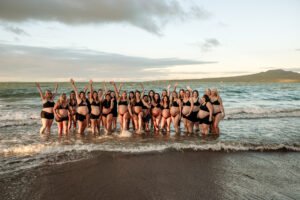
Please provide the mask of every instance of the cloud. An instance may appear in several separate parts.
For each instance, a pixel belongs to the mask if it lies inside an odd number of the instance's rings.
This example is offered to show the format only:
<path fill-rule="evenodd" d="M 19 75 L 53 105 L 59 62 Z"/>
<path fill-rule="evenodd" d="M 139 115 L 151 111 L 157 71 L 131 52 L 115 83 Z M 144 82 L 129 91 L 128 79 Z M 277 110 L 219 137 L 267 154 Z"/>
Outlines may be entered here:
<path fill-rule="evenodd" d="M 296 51 L 300 51 L 300 49 L 296 49 Z"/>
<path fill-rule="evenodd" d="M 72 25 L 80 25 L 90 23 L 127 23 L 156 34 L 160 34 L 162 28 L 171 21 L 185 21 L 192 18 L 197 19 L 205 19 L 211 15 L 205 10 L 189 1 L 188 5 L 182 6 L 179 0 L 152 0 L 150 1 L 142 0 L 70 0 L 61 1 L 55 0 L 21 0 L 0 0 L 0 20 L 12 22 L 22 22 L 30 20 L 45 21 L 56 21 Z"/>
<path fill-rule="evenodd" d="M 38 47 L 33 47 L 16 45 L 0 44 L 0 65 L 1 77 L 11 80 L 12 78 L 24 80 L 36 80 L 45 79 L 49 80 L 60 79 L 67 79 L 70 77 L 86 77 L 86 79 L 93 77 L 104 80 L 108 78 L 119 79 L 154 79 L 168 75 L 172 72 L 166 68 L 176 66 L 183 66 L 186 70 L 186 66 L 209 64 L 217 63 L 212 61 L 202 61 L 186 59 L 172 58 L 154 58 L 138 57 L 112 53 L 94 51 L 87 49 L 50 48 Z M 148 70 L 152 68 L 164 69 L 162 71 Z"/>
<path fill-rule="evenodd" d="M 211 50 L 213 48 L 220 46 L 221 44 L 218 40 L 214 38 L 209 38 L 211 39 L 206 39 L 200 46 L 202 50 L 202 51 L 206 52 Z"/>
<path fill-rule="evenodd" d="M 29 34 L 22 29 L 14 26 L 8 25 L 2 25 L 4 29 L 5 30 L 9 32 L 13 33 L 17 35 L 22 35 L 29 36 Z"/>

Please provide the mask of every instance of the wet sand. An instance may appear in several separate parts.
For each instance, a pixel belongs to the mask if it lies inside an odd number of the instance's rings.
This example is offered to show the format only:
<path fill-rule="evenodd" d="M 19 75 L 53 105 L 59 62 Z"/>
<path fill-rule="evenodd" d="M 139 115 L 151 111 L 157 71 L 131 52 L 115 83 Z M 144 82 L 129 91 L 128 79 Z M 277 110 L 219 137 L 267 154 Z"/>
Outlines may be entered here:
<path fill-rule="evenodd" d="M 7 175 L 0 177 L 0 199 L 41 199 L 45 200 L 62 199 L 300 199 L 300 153 L 294 152 L 178 152 L 169 152 L 138 154 L 112 153 L 98 153 L 91 158 L 84 160 L 62 164 L 40 167 L 25 171 L 17 175 Z"/>

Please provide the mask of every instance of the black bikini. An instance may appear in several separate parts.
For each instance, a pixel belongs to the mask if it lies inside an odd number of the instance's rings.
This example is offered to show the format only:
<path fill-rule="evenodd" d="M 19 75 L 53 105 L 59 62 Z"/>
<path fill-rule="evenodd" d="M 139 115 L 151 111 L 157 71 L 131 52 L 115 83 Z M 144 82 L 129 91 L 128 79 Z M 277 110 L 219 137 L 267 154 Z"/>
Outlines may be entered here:
<path fill-rule="evenodd" d="M 99 101 L 97 104 L 97 102 L 93 100 L 93 103 L 92 101 L 91 106 L 98 106 L 100 110 L 100 106 L 101 106 Z M 91 113 L 90 118 L 93 119 L 99 119 L 100 115 L 101 114 L 95 115 Z"/>
<path fill-rule="evenodd" d="M 217 100 L 210 103 L 213 105 L 220 105 L 220 104 L 219 100 Z M 220 111 L 213 114 L 214 118 L 216 115 L 223 113 Z"/>
<path fill-rule="evenodd" d="M 123 101 L 120 100 L 118 104 L 119 105 L 123 105 L 128 106 L 128 101 L 127 100 Z"/>
<path fill-rule="evenodd" d="M 45 111 L 41 111 L 41 118 L 50 119 L 48 120 L 54 119 L 54 115 L 55 114 L 51 113 Z M 55 104 L 53 101 L 47 101 L 43 104 L 43 108 L 53 108 Z"/>
<path fill-rule="evenodd" d="M 79 121 L 84 121 L 86 118 L 86 116 L 78 113 L 76 113 L 76 119 Z M 78 105 L 78 107 L 87 106 L 88 107 L 87 99 L 86 101 L 81 100 L 81 101 Z"/>
<path fill-rule="evenodd" d="M 178 105 L 177 101 L 173 101 L 172 103 L 172 107 L 179 107 L 179 103 Z"/>
<path fill-rule="evenodd" d="M 111 101 L 107 101 L 106 98 L 103 102 L 103 107 L 107 109 L 110 109 L 111 105 Z M 112 113 L 112 109 L 110 112 L 106 114 L 102 113 L 102 116 L 106 117 L 110 114 Z"/>
<path fill-rule="evenodd" d="M 65 116 L 58 119 L 54 119 L 57 121 L 55 122 L 61 122 L 70 120 L 69 119 L 69 117 L 67 116 Z M 68 110 L 69 108 L 69 104 L 67 104 L 64 108 L 62 104 L 60 104 L 57 109 L 59 110 L 63 109 Z"/>
<path fill-rule="evenodd" d="M 211 124 L 211 120 L 210 122 L 209 119 L 210 116 L 209 115 L 207 116 L 202 119 L 200 117 L 199 122 L 199 124 L 207 124 L 207 125 Z M 209 109 L 207 107 L 206 102 L 203 106 L 203 104 L 200 105 L 200 110 L 202 110 L 208 112 L 209 112 Z"/>

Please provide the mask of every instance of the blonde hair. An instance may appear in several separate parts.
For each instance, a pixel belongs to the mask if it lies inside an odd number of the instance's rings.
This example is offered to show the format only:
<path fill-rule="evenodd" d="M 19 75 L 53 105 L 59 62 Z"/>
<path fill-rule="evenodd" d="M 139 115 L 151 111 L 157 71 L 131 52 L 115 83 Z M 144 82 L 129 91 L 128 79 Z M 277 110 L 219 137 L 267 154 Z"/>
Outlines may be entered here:
<path fill-rule="evenodd" d="M 211 92 L 216 94 L 217 97 L 219 97 L 219 93 L 217 89 L 218 88 L 213 88 L 211 91 Z"/>

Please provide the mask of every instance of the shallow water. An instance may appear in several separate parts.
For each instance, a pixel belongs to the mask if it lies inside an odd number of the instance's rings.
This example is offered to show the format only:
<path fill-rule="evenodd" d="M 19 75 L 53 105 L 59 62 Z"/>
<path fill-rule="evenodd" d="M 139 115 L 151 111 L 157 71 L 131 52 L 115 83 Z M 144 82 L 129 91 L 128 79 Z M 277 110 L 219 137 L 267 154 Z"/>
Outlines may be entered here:
<path fill-rule="evenodd" d="M 231 83 L 187 83 L 180 83 L 179 88 L 189 85 L 194 89 L 198 89 L 202 93 L 206 87 L 217 87 L 220 91 L 225 106 L 226 118 L 220 123 L 221 135 L 217 138 L 210 137 L 202 138 L 196 135 L 190 136 L 182 135 L 178 136 L 171 132 L 170 136 L 158 135 L 123 137 L 119 137 L 118 130 L 111 136 L 105 136 L 95 137 L 88 133 L 82 137 L 75 134 L 68 136 L 58 137 L 55 122 L 53 126 L 52 133 L 49 137 L 39 135 L 41 102 L 35 85 L 31 83 L 0 83 L 0 174 L 13 172 L 45 164 L 58 163 L 89 157 L 89 152 L 96 151 L 114 151 L 140 153 L 152 151 L 164 151 L 172 149 L 179 150 L 193 150 L 200 151 L 205 150 L 224 151 L 277 151 L 281 150 L 292 151 L 300 151 L 300 84 L 275 84 Z M 146 90 L 153 89 L 160 92 L 163 84 L 168 86 L 168 82 L 145 83 Z M 57 93 L 68 92 L 72 89 L 69 83 L 61 83 Z M 134 87 L 134 83 L 128 83 L 124 87 L 127 91 L 140 88 Z M 42 83 L 42 89 L 53 88 L 54 84 Z M 100 88 L 101 84 L 95 84 L 95 88 Z M 78 84 L 79 88 L 83 88 L 84 84 Z"/>

